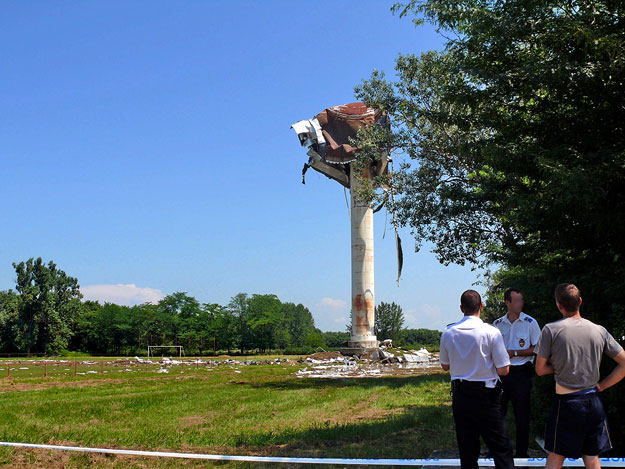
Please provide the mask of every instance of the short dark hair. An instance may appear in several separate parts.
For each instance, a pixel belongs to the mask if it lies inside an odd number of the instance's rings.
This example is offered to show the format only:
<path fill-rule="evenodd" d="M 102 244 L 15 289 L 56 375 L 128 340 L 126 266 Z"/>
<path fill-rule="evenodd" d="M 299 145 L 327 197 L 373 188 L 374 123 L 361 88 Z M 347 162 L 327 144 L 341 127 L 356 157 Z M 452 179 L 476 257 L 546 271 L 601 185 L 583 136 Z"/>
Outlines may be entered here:
<path fill-rule="evenodd" d="M 568 312 L 577 312 L 580 307 L 580 291 L 577 286 L 571 283 L 562 283 L 556 287 L 555 292 L 555 298 L 558 303 Z"/>
<path fill-rule="evenodd" d="M 461 296 L 461 304 L 464 310 L 464 314 L 473 314 L 479 311 L 482 303 L 480 294 L 474 290 L 466 290 Z"/>
<path fill-rule="evenodd" d="M 522 293 L 518 290 L 514 288 L 508 288 L 504 293 L 504 301 L 507 302 L 511 301 L 511 294 L 514 293 L 520 294 Z"/>

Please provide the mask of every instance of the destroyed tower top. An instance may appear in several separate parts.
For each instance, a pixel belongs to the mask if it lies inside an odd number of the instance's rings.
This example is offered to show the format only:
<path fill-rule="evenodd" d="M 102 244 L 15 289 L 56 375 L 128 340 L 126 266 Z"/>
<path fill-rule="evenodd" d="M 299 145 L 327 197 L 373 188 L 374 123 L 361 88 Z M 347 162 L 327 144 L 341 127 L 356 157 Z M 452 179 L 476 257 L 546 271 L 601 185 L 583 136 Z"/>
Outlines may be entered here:
<path fill-rule="evenodd" d="M 342 164 L 353 162 L 356 158 L 354 151 L 356 148 L 349 144 L 349 139 L 355 137 L 359 128 L 369 125 L 376 124 L 381 118 L 383 114 L 382 112 L 366 106 L 364 103 L 358 102 L 336 106 L 326 109 L 315 116 L 321 126 L 323 135 L 327 143 L 326 148 L 325 160 L 329 163 Z"/>
<path fill-rule="evenodd" d="M 327 108 L 311 119 L 297 122 L 291 126 L 298 135 L 301 145 L 308 147 L 309 161 L 305 164 L 302 172 L 303 176 L 310 167 L 349 188 L 351 173 L 350 164 L 356 160 L 358 149 L 350 144 L 350 139 L 356 138 L 358 130 L 364 127 L 374 125 L 381 125 L 386 127 L 390 125 L 388 117 L 385 112 L 372 108 L 361 102 L 356 102 Z M 378 159 L 370 164 L 369 173 L 373 176 L 378 176 L 387 172 L 388 152 L 381 152 Z"/>

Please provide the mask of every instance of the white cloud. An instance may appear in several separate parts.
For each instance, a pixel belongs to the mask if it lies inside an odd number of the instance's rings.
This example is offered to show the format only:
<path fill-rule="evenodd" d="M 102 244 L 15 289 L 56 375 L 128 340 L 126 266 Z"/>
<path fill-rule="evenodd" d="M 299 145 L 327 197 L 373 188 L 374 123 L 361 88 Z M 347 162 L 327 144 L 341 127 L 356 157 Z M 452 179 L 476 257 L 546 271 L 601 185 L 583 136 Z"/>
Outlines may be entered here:
<path fill-rule="evenodd" d="M 420 307 L 411 309 L 404 312 L 405 322 L 405 327 L 412 328 L 424 328 L 440 330 L 444 330 L 447 324 L 458 321 L 463 316 L 458 309 L 454 311 L 443 310 L 441 306 L 429 304 L 421 304 Z"/>
<path fill-rule="evenodd" d="M 423 312 L 426 316 L 431 317 L 436 317 L 440 316 L 441 312 L 441 310 L 440 306 L 425 304 L 423 304 L 422 307 Z"/>
<path fill-rule="evenodd" d="M 322 330 L 327 331 L 343 331 L 348 321 L 349 313 L 347 300 L 335 299 L 328 297 L 324 297 L 317 303 L 313 309 L 313 314 L 316 326 Z"/>
<path fill-rule="evenodd" d="M 325 309 L 330 309 L 336 311 L 340 311 L 344 310 L 345 306 L 346 306 L 347 302 L 343 300 L 330 298 L 329 297 L 325 297 L 320 300 L 319 306 Z"/>
<path fill-rule="evenodd" d="M 161 290 L 145 287 L 138 287 L 133 284 L 120 284 L 110 285 L 87 285 L 80 288 L 85 300 L 92 300 L 102 302 L 100 303 L 108 302 L 120 305 L 127 305 L 129 306 L 144 303 L 151 303 L 155 304 L 165 296 Z"/>
<path fill-rule="evenodd" d="M 417 311 L 414 309 L 410 309 L 406 311 L 404 311 L 405 327 L 410 328 L 415 328 L 418 322 L 418 318 Z"/>

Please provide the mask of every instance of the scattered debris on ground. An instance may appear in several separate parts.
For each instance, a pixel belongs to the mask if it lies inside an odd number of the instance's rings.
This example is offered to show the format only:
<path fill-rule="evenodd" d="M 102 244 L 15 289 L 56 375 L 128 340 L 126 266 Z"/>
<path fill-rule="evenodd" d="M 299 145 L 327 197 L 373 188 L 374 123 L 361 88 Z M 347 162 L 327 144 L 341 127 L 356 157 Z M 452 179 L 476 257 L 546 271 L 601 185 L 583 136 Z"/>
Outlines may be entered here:
<path fill-rule="evenodd" d="M 321 351 L 297 360 L 286 358 L 264 359 L 241 359 L 225 358 L 205 359 L 180 357 L 144 358 L 138 357 L 105 361 L 85 360 L 81 361 L 57 359 L 19 360 L 12 362 L 0 362 L 0 376 L 6 371 L 8 377 L 12 377 L 12 372 L 26 373 L 31 376 L 76 375 L 144 372 L 149 371 L 166 374 L 171 372 L 182 373 L 193 370 L 230 369 L 237 373 L 240 367 L 267 365 L 282 366 L 297 366 L 301 368 L 296 373 L 296 377 L 324 378 L 405 376 L 432 372 L 438 366 L 438 354 L 429 353 L 426 349 L 410 350 L 382 346 L 380 348 L 365 350 L 358 354 L 347 357 L 336 351 Z"/>
<path fill-rule="evenodd" d="M 0 361 L 0 379 L 7 378 L 50 377 L 64 375 L 80 376 L 90 374 L 134 373 L 143 372 L 169 373 L 175 370 L 178 373 L 183 373 L 188 369 L 210 371 L 216 368 L 236 369 L 242 366 L 269 365 L 297 365 L 296 360 L 284 358 L 236 360 L 231 358 L 221 359 L 186 358 L 182 357 L 142 358 L 137 356 L 132 358 L 105 360 L 30 359 Z"/>
<path fill-rule="evenodd" d="M 375 348 L 377 349 L 363 350 L 362 354 L 346 357 L 337 352 L 319 352 L 298 361 L 310 365 L 296 372 L 298 378 L 343 378 L 403 376 L 428 372 L 435 368 L 439 368 L 438 355 L 429 352 L 423 348 L 417 351 L 386 347 Z"/>

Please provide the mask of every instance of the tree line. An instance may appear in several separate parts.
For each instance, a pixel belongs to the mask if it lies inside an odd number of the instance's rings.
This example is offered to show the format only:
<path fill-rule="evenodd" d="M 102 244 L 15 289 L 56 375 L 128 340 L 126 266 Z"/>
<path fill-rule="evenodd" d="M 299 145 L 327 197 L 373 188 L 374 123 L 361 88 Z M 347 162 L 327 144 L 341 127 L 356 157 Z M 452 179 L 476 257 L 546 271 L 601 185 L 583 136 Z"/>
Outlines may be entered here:
<path fill-rule="evenodd" d="M 78 280 L 68 275 L 51 261 L 46 263 L 40 258 L 13 264 L 16 274 L 16 289 L 0 291 L 0 353 L 57 354 L 67 351 L 82 352 L 97 355 L 124 355 L 144 353 L 148 346 L 183 346 L 186 355 L 202 355 L 220 351 L 228 353 L 264 353 L 272 350 L 305 354 L 320 348 L 339 348 L 345 346 L 349 338 L 349 332 L 323 332 L 317 328 L 310 310 L 302 304 L 283 302 L 274 294 L 237 294 L 225 305 L 201 302 L 184 292 L 176 292 L 166 296 L 156 304 L 147 303 L 131 306 L 82 300 Z M 405 338 L 404 342 L 422 345 L 436 346 L 441 332 L 424 330 L 403 330 L 403 314 L 399 305 L 382 303 L 379 307 L 384 338 Z"/>
<path fill-rule="evenodd" d="M 52 262 L 44 263 L 41 258 L 13 264 L 16 272 L 16 290 L 0 291 L 0 351 L 51 354 L 67 350 L 106 355 L 118 355 L 144 352 L 149 345 L 179 345 L 184 347 L 186 354 L 199 354 L 219 350 L 230 352 L 236 348 L 239 352 L 294 348 L 313 348 L 323 344 L 322 332 L 315 327 L 313 316 L 304 305 L 280 301 L 275 294 L 238 294 L 225 306 L 214 303 L 203 303 L 183 292 L 176 292 L 166 296 L 156 304 L 148 303 L 130 306 L 82 300 L 77 279 L 68 275 Z"/>

